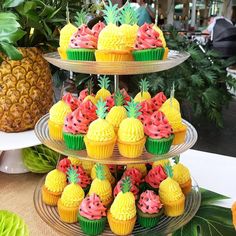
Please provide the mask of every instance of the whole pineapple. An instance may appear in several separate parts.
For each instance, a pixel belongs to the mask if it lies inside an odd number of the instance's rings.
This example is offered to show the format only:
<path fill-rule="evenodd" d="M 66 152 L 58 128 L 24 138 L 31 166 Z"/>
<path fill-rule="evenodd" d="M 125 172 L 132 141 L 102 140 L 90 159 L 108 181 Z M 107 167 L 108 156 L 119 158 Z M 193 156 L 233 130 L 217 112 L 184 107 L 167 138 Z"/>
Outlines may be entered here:
<path fill-rule="evenodd" d="M 137 102 L 142 102 L 148 100 L 152 99 L 151 98 L 151 96 L 149 92 L 148 93 L 149 86 L 150 88 L 149 82 L 145 79 L 147 78 L 143 79 L 142 79 L 139 84 L 140 86 L 139 85 L 140 89 L 140 92 L 135 96 L 134 101 Z"/>
<path fill-rule="evenodd" d="M 19 48 L 23 56 L 23 59 L 19 61 L 14 61 L 9 59 L 5 56 L 1 55 L 4 59 L 0 66 L 0 130 L 6 132 L 19 132 L 31 129 L 33 129 L 36 123 L 42 116 L 48 112 L 53 102 L 53 95 L 52 82 L 49 64 L 44 59 L 40 50 L 36 48 Z"/>
<path fill-rule="evenodd" d="M 99 92 L 97 92 L 95 97 L 96 101 L 99 101 L 101 97 L 104 100 L 106 100 L 107 97 L 111 96 L 111 94 L 109 90 L 108 89 L 110 82 L 109 77 L 104 76 L 100 76 L 99 80 L 98 80 L 99 82 L 100 90 L 97 91 Z"/>

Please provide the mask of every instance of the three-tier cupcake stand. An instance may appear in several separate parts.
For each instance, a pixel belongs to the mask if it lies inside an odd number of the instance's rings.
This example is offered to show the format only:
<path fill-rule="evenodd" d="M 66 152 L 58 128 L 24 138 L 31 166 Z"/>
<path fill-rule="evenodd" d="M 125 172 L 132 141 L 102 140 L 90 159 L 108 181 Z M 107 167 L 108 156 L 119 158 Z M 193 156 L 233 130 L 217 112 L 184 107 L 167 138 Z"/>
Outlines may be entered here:
<path fill-rule="evenodd" d="M 45 59 L 52 64 L 62 69 L 80 73 L 107 75 L 114 75 L 114 81 L 115 91 L 119 90 L 119 75 L 129 75 L 151 73 L 170 69 L 182 63 L 189 57 L 189 53 L 170 50 L 167 60 L 156 61 L 140 62 L 130 61 L 132 62 L 106 62 L 84 61 L 76 61 L 62 60 L 57 52 L 45 54 Z M 76 151 L 68 149 L 65 145 L 64 141 L 57 141 L 52 139 L 49 135 L 48 124 L 49 114 L 45 114 L 37 123 L 35 127 L 35 131 L 36 135 L 41 142 L 48 147 L 64 155 L 69 156 L 77 157 L 85 161 L 99 162 L 105 164 L 125 165 L 133 163 L 147 163 L 169 158 L 171 158 L 184 152 L 191 148 L 197 142 L 197 133 L 194 127 L 188 122 L 183 119 L 183 123 L 187 126 L 187 132 L 185 142 L 180 145 L 171 146 L 170 151 L 166 154 L 157 156 L 149 153 L 144 150 L 143 154 L 138 158 L 133 159 L 121 157 L 116 146 L 114 150 L 113 157 L 109 159 L 101 159 L 97 160 L 90 158 L 87 154 L 86 150 L 82 151 Z M 168 217 L 163 215 L 157 226 L 150 229 L 143 228 L 137 223 L 132 233 L 134 235 L 166 235 L 175 231 L 190 221 L 196 213 L 200 205 L 201 199 L 200 190 L 195 180 L 192 177 L 192 191 L 186 196 L 185 209 L 184 214 L 178 217 Z M 84 235 L 78 223 L 74 224 L 67 224 L 62 222 L 59 217 L 56 207 L 52 207 L 45 205 L 42 201 L 41 192 L 41 188 L 44 183 L 44 178 L 38 184 L 35 190 L 34 199 L 35 208 L 40 216 L 45 222 L 64 235 Z M 102 235 L 113 235 L 108 225 Z"/>

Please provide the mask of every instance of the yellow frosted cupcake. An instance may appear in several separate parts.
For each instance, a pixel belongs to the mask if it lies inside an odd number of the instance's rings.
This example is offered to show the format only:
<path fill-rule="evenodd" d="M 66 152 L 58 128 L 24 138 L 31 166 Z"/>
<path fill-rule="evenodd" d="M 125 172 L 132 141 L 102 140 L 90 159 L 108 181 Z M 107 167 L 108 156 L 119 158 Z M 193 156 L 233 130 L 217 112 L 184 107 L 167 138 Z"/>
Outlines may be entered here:
<path fill-rule="evenodd" d="M 177 164 L 173 166 L 173 179 L 177 182 L 178 182 L 184 194 L 187 195 L 190 191 L 191 193 L 192 186 L 192 182 L 189 170 L 187 167 L 180 163 L 177 163 Z"/>
<path fill-rule="evenodd" d="M 73 166 L 77 166 L 82 165 L 82 161 L 78 158 L 76 157 L 68 156 L 68 158 Z"/>
<path fill-rule="evenodd" d="M 137 103 L 133 100 L 130 102 L 128 102 L 127 110 L 128 116 L 128 118 L 124 119 L 120 124 L 118 132 L 118 146 L 120 154 L 125 157 L 132 158 L 136 158 L 140 156 L 142 154 L 144 145 L 146 140 L 146 138 L 144 134 L 144 130 L 143 126 L 141 122 L 137 117 L 140 115 L 138 103 Z"/>
<path fill-rule="evenodd" d="M 49 111 L 49 120 L 48 122 L 49 134 L 52 139 L 59 140 L 63 140 L 62 131 L 64 123 L 65 118 L 71 111 L 71 109 L 69 105 L 67 104 L 62 100 L 53 105 Z"/>
<path fill-rule="evenodd" d="M 98 80 L 100 88 L 97 92 L 95 97 L 96 101 L 99 101 L 101 99 L 105 101 L 110 95 L 111 97 L 111 94 L 109 90 L 108 89 L 110 82 L 109 77 L 104 76 L 100 76 Z"/>
<path fill-rule="evenodd" d="M 77 218 L 79 207 L 81 203 L 84 198 L 84 192 L 80 185 L 78 184 L 79 180 L 79 178 L 76 170 L 72 167 L 67 171 L 68 179 L 70 184 L 65 187 L 59 200 L 57 205 L 58 207 L 58 211 L 60 218 L 63 222 L 70 223 L 75 223 L 77 222 Z"/>
<path fill-rule="evenodd" d="M 164 169 L 164 166 L 170 164 L 170 163 L 169 159 L 162 159 L 164 160 L 159 160 L 152 163 L 152 168 L 157 167 L 155 166 L 161 165 Z"/>
<path fill-rule="evenodd" d="M 136 213 L 135 198 L 132 192 L 130 192 L 131 186 L 131 182 L 129 177 L 125 177 L 122 181 L 123 181 L 121 188 L 122 191 L 118 193 L 117 197 L 115 199 L 112 204 L 107 216 L 108 218 L 109 225 L 111 229 L 112 232 L 117 235 L 127 235 L 131 234 L 135 225 L 136 219 Z"/>
<path fill-rule="evenodd" d="M 56 206 L 59 199 L 64 189 L 67 184 L 66 174 L 61 171 L 57 170 L 59 169 L 54 169 L 47 174 L 45 181 L 45 183 L 42 188 L 42 198 L 44 203 L 51 206 Z"/>
<path fill-rule="evenodd" d="M 88 195 L 90 195 L 94 193 L 98 195 L 100 198 L 104 206 L 108 207 L 111 203 L 113 199 L 112 192 L 112 188 L 111 184 L 106 178 L 104 170 L 104 166 L 98 163 L 97 163 L 95 167 L 96 171 L 96 177 L 92 182 Z"/>
<path fill-rule="evenodd" d="M 99 159 L 104 159 L 109 158 L 112 156 L 114 147 L 116 141 L 116 137 L 113 126 L 104 119 L 106 115 L 106 108 L 107 110 L 106 104 L 103 100 L 99 100 L 97 104 L 97 109 L 96 113 L 99 118 L 92 122 L 89 127 L 87 134 L 86 136 L 85 134 L 84 141 L 86 146 L 87 152 L 89 157 Z"/>
<path fill-rule="evenodd" d="M 185 201 L 185 197 L 179 185 L 173 178 L 173 171 L 171 166 L 166 164 L 165 168 L 168 178 L 162 181 L 159 187 L 159 194 L 161 202 L 164 204 L 164 211 L 165 215 L 172 217 L 181 216 L 184 212 Z"/>

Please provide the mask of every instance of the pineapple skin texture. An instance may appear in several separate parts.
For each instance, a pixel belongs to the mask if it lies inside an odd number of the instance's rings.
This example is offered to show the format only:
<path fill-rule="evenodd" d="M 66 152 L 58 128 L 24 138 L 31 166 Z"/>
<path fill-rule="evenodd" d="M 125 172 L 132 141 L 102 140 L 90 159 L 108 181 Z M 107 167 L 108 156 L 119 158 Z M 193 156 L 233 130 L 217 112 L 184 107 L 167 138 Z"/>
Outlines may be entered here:
<path fill-rule="evenodd" d="M 140 91 L 135 97 L 134 100 L 136 102 L 140 102 L 138 103 L 148 100 L 152 99 L 151 98 L 151 96 L 149 92 L 143 92 L 142 95 Z"/>
<path fill-rule="evenodd" d="M 21 132 L 26 130 L 33 129 L 37 121 L 48 112 L 53 103 L 53 92 L 51 74 L 49 65 L 43 57 L 41 52 L 36 48 L 19 48 L 19 49 L 23 55 L 23 59 L 19 61 L 14 61 L 9 59 L 5 56 L 1 55 L 4 59 L 0 67 L 0 130 L 6 132 Z"/>
<path fill-rule="evenodd" d="M 126 118 L 127 118 L 127 114 L 126 109 L 122 106 L 115 106 L 113 107 L 112 107 L 108 114 L 107 113 L 106 119 L 109 123 L 113 125 L 114 129 L 118 129 L 121 122 Z"/>

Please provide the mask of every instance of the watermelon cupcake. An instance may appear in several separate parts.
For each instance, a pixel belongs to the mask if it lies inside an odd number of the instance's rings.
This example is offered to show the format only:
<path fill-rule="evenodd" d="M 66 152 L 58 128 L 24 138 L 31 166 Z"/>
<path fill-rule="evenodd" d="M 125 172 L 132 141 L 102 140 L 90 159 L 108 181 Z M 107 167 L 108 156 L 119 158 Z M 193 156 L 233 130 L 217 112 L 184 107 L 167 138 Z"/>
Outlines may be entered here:
<path fill-rule="evenodd" d="M 174 138 L 172 128 L 165 116 L 162 112 L 158 111 L 157 111 L 152 114 L 152 116 L 145 121 L 144 122 L 144 131 L 147 136 L 148 136 L 146 140 L 145 146 L 147 151 L 152 154 L 157 155 L 164 154 L 168 152 L 169 151 Z"/>
<path fill-rule="evenodd" d="M 145 228 L 149 228 L 153 227 L 157 225 L 160 218 L 163 212 L 162 206 L 163 208 L 163 206 L 158 195 L 153 191 L 151 190 L 146 190 L 146 191 L 142 193 L 139 200 L 137 205 L 137 209 L 138 221 L 141 226 Z"/>
<path fill-rule="evenodd" d="M 89 190 L 91 182 L 91 178 L 90 177 L 86 172 L 82 166 L 83 165 L 78 165 L 80 166 L 73 167 L 77 169 L 77 173 L 79 176 L 80 180 L 79 184 L 82 188 L 84 190 L 85 194 L 87 194 Z"/>
<path fill-rule="evenodd" d="M 65 103 L 69 105 L 72 111 L 76 110 L 78 107 L 78 101 L 76 97 L 73 97 L 71 93 L 66 93 L 62 98 L 62 99 Z"/>
<path fill-rule="evenodd" d="M 86 197 L 82 202 L 80 206 L 78 217 L 78 220 L 81 228 L 84 233 L 88 235 L 98 235 L 102 233 L 104 231 L 107 220 L 106 213 L 106 208 L 102 203 L 99 197 L 99 196 L 94 193 L 94 194 L 91 195 Z"/>
<path fill-rule="evenodd" d="M 167 99 L 164 93 L 162 92 L 157 93 L 152 99 L 151 97 L 152 108 L 154 112 L 159 110 L 160 107 L 165 103 Z"/>
<path fill-rule="evenodd" d="M 165 50 L 163 47 L 161 39 L 159 37 L 159 33 L 152 28 L 152 25 L 146 23 L 140 27 L 138 31 L 135 47 L 132 53 L 134 57 L 135 61 L 143 61 L 158 60 L 162 60 L 164 55 Z"/>
<path fill-rule="evenodd" d="M 126 169 L 124 173 L 123 174 L 122 178 L 126 177 L 130 177 L 132 183 L 133 183 L 138 186 L 139 186 L 139 185 L 142 181 L 142 173 L 140 172 L 141 171 L 135 168 L 129 168 L 131 169 Z"/>

